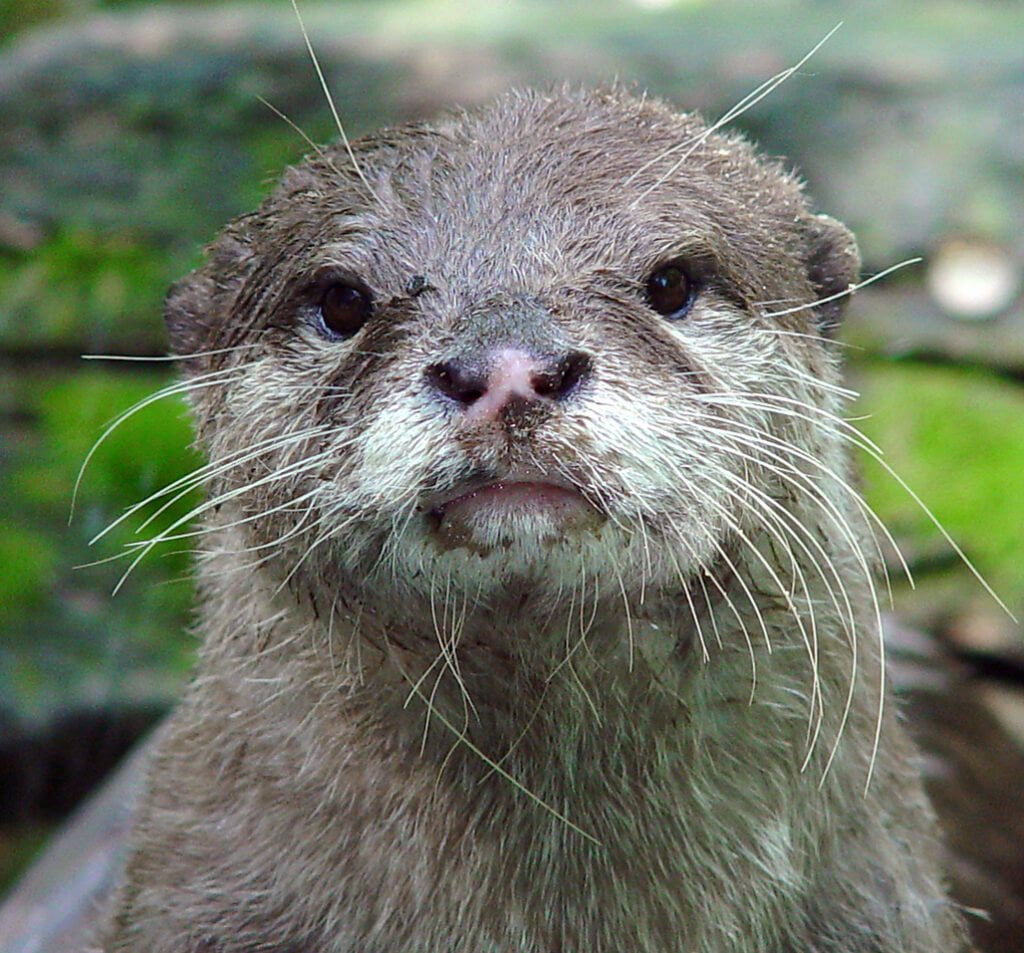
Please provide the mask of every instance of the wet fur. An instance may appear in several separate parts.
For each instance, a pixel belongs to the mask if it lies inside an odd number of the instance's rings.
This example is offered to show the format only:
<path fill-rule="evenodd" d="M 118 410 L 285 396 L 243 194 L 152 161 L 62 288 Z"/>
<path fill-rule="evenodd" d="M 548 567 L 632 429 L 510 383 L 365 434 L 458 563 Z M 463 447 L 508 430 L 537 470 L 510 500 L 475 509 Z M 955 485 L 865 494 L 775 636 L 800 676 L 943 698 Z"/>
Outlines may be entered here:
<path fill-rule="evenodd" d="M 126 879 L 101 947 L 116 952 L 535 953 L 618 951 L 920 953 L 965 949 L 960 919 L 944 895 L 933 819 L 917 779 L 914 753 L 881 694 L 882 668 L 869 517 L 849 485 L 837 363 L 829 338 L 842 302 L 811 305 L 856 281 L 856 245 L 842 225 L 811 212 L 797 180 L 736 136 L 710 132 L 700 119 L 621 92 L 511 93 L 483 110 L 382 132 L 352 144 L 365 184 L 339 147 L 294 168 L 257 212 L 233 223 L 210 249 L 206 265 L 173 289 L 166 306 L 173 347 L 183 361 L 200 444 L 210 457 L 200 533 L 201 659 L 195 681 L 159 745 Z M 589 354 L 593 370 L 576 394 L 513 428 L 470 432 L 426 384 L 423 369 L 472 340 L 542 340 Z M 602 518 L 570 534 L 537 516 L 463 549 L 440 546 L 428 528 L 428 501 L 472 478 L 528 465 L 574 484 Z M 316 323 L 317 293 L 337 276 L 366 283 L 378 308 L 354 339 L 332 341 Z M 700 293 L 686 318 L 672 323 L 646 306 L 642 284 L 659 262 L 682 256 L 699 278 Z"/>

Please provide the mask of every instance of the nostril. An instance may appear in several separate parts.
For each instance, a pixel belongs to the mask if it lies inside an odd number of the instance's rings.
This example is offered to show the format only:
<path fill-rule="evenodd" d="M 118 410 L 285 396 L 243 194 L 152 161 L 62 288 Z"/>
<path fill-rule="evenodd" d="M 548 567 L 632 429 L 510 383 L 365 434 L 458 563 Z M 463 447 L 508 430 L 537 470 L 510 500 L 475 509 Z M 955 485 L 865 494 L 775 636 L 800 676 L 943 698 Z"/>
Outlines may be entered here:
<path fill-rule="evenodd" d="M 568 398 L 592 372 L 592 359 L 581 351 L 569 351 L 559 355 L 536 356 L 525 350 L 514 348 L 490 349 L 467 357 L 451 357 L 428 366 L 425 370 L 426 381 L 435 392 L 458 404 L 478 418 L 493 417 L 513 403 L 559 402 Z"/>
<path fill-rule="evenodd" d="M 437 391 L 462 404 L 468 406 L 476 402 L 487 392 L 487 382 L 484 374 L 466 367 L 455 361 L 447 361 L 430 366 L 426 370 L 426 376 L 429 382 Z"/>
<path fill-rule="evenodd" d="M 573 351 L 552 362 L 546 367 L 533 373 L 530 379 L 530 383 L 535 393 L 539 396 L 557 400 L 563 399 L 571 395 L 590 374 L 592 369 L 592 363 L 589 356 L 579 351 Z"/>

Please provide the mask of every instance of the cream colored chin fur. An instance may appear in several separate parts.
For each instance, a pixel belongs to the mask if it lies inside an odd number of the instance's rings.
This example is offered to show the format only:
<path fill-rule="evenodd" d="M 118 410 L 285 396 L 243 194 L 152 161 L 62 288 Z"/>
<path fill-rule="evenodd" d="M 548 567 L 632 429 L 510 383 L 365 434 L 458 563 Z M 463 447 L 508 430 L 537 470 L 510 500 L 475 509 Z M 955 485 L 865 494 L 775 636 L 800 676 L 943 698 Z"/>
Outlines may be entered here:
<path fill-rule="evenodd" d="M 843 397 L 829 336 L 841 307 L 828 299 L 856 279 L 857 247 L 841 224 L 811 213 L 798 182 L 739 138 L 709 131 L 700 119 L 618 92 L 511 93 L 484 110 L 370 136 L 354 145 L 363 181 L 338 147 L 292 170 L 258 212 L 229 226 L 198 271 L 171 290 L 167 320 L 189 382 L 209 501 L 201 508 L 201 655 L 195 680 L 158 745 L 125 879 L 99 946 L 106 953 L 929 953 L 965 950 L 960 919 L 944 895 L 933 817 L 918 783 L 913 752 L 884 693 L 872 535 L 847 471 Z M 593 515 L 481 515 L 460 545 L 438 538 L 430 501 L 521 472 L 542 473 L 580 493 Z M 481 377 L 507 352 L 546 368 L 570 355 L 584 371 L 556 393 L 476 416 L 434 384 L 441 363 Z M 370 318 L 349 336 L 329 333 L 316 309 L 329 283 L 359 283 L 375 303 Z M 646 278 L 666 261 L 680 262 L 695 290 L 685 315 L 659 315 L 644 295 Z"/>

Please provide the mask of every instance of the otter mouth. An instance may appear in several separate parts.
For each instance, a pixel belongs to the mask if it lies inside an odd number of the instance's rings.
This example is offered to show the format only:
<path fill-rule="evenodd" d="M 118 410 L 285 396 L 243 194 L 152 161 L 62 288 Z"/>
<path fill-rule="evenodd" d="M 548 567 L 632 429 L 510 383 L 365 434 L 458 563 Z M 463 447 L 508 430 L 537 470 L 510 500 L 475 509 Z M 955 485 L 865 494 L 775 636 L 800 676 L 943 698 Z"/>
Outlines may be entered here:
<path fill-rule="evenodd" d="M 426 505 L 428 526 L 433 536 L 445 549 L 466 548 L 483 555 L 497 548 L 507 548 L 518 542 L 549 543 L 560 541 L 583 531 L 594 531 L 604 520 L 604 515 L 573 482 L 535 473 L 515 473 L 496 479 L 479 479 L 468 481 L 430 499 Z"/>

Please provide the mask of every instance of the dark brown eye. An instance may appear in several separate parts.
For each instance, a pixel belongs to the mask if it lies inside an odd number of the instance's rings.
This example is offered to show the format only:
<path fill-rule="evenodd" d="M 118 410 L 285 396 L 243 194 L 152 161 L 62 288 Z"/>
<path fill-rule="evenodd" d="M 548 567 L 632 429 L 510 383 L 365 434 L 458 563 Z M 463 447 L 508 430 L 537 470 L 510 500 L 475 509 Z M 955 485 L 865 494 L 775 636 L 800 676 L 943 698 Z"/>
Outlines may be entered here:
<path fill-rule="evenodd" d="M 372 312 L 372 301 L 368 293 L 352 284 L 336 283 L 329 286 L 323 293 L 319 303 L 319 314 L 324 326 L 332 333 L 344 337 L 350 336 L 359 331 L 369 318 Z"/>
<path fill-rule="evenodd" d="M 687 313 L 694 297 L 693 285 L 682 265 L 677 262 L 671 262 L 654 270 L 647 280 L 646 287 L 647 300 L 652 309 L 668 318 L 681 318 Z"/>

